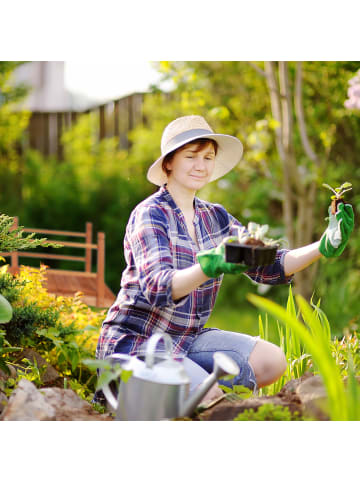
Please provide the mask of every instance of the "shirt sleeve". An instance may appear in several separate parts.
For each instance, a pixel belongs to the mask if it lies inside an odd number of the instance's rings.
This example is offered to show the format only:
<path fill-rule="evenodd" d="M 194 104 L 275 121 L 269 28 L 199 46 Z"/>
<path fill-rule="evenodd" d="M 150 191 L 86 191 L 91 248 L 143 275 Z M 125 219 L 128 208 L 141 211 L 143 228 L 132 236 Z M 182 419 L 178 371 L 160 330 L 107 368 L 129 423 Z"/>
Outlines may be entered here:
<path fill-rule="evenodd" d="M 130 223 L 127 235 L 132 261 L 135 265 L 141 290 L 144 297 L 152 306 L 162 307 L 167 306 L 172 306 L 183 303 L 184 299 L 174 301 L 172 297 L 172 278 L 175 272 L 169 237 L 167 233 L 168 222 L 165 214 L 160 208 L 152 207 L 142 207 L 135 212 Z"/>
<path fill-rule="evenodd" d="M 272 265 L 264 266 L 260 266 L 247 270 L 244 274 L 254 281 L 258 283 L 271 285 L 284 284 L 290 284 L 293 279 L 293 275 L 286 276 L 284 270 L 284 258 L 289 249 L 282 249 L 277 251 L 275 260 Z M 229 236 L 238 236 L 238 228 L 243 225 L 235 218 L 229 214 Z"/>

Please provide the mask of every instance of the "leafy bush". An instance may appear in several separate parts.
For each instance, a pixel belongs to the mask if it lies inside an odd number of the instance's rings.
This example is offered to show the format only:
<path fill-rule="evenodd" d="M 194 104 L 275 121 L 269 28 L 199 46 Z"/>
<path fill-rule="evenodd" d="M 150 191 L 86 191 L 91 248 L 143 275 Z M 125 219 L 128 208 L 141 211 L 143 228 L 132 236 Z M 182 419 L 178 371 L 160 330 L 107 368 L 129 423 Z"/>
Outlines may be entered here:
<path fill-rule="evenodd" d="M 82 397 L 91 400 L 96 382 L 96 376 L 82 361 L 94 356 L 99 330 L 105 315 L 105 310 L 94 311 L 81 301 L 81 293 L 77 293 L 74 297 L 67 297 L 57 296 L 48 292 L 44 284 L 46 273 L 46 267 L 36 268 L 21 266 L 19 275 L 13 276 L 6 272 L 6 267 L 2 268 L 0 278 L 0 286 L 5 293 L 10 293 L 13 305 L 13 318 L 7 325 L 1 339 L 0 356 L 2 364 L 6 366 L 6 361 L 11 361 L 11 352 L 17 349 L 10 350 L 10 343 L 15 343 L 22 346 L 31 346 L 58 370 L 59 374 L 68 380 L 69 385 Z M 39 383 L 37 367 L 29 366 L 22 376 L 32 376 Z"/>

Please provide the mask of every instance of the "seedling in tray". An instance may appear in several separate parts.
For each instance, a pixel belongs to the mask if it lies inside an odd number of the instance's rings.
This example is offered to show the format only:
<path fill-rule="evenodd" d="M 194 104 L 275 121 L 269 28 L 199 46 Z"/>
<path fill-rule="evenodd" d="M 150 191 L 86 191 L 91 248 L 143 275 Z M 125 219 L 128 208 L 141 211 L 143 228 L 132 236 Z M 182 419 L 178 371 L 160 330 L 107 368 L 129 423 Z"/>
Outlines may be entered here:
<path fill-rule="evenodd" d="M 329 185 L 323 182 L 323 186 L 331 190 L 334 194 L 331 198 L 331 214 L 333 214 L 334 215 L 337 211 L 337 205 L 344 202 L 344 193 L 348 191 L 352 190 L 352 184 L 348 182 L 344 182 L 340 187 L 333 188 Z"/>
<path fill-rule="evenodd" d="M 269 225 L 261 225 L 251 222 L 249 222 L 247 229 L 244 227 L 239 228 L 238 233 L 238 238 L 229 238 L 225 243 L 225 258 L 227 262 L 243 264 L 253 267 L 264 265 L 274 264 L 277 250 L 283 240 L 274 240 L 265 236 L 269 228 Z"/>

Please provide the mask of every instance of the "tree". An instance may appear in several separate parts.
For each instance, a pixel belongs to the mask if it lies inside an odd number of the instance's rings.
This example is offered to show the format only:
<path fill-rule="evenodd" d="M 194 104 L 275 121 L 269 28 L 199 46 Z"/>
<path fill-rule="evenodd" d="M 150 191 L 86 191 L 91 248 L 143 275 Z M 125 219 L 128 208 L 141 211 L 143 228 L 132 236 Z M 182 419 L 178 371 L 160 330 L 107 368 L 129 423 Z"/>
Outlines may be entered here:
<path fill-rule="evenodd" d="M 28 88 L 21 84 L 16 86 L 12 81 L 13 70 L 25 62 L 20 62 L 0 61 L 0 176 L 1 188 L 0 201 L 5 200 L 8 207 L 10 198 L 14 197 L 13 207 L 16 206 L 17 200 L 21 200 L 22 196 L 22 188 L 23 158 L 19 151 L 19 144 L 21 140 L 28 123 L 30 116 L 29 112 L 15 109 L 16 104 L 23 100 L 26 96 L 28 92 Z"/>

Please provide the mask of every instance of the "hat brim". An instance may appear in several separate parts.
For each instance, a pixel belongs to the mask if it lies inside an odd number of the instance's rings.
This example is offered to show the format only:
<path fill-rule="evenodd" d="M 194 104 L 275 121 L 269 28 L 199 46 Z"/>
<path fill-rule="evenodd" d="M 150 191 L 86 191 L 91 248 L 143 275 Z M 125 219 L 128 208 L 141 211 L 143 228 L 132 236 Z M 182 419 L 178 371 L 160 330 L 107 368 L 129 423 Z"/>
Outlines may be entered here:
<path fill-rule="evenodd" d="M 167 175 L 162 169 L 162 162 L 165 156 L 182 146 L 194 140 L 203 138 L 210 139 L 214 139 L 217 143 L 218 147 L 215 159 L 215 165 L 213 173 L 209 181 L 210 182 L 220 178 L 233 169 L 241 159 L 243 152 L 243 146 L 240 140 L 233 136 L 222 134 L 209 133 L 205 135 L 194 136 L 179 143 L 174 146 L 157 159 L 149 168 L 147 174 L 147 179 L 152 183 L 156 185 L 161 186 L 167 182 Z"/>

